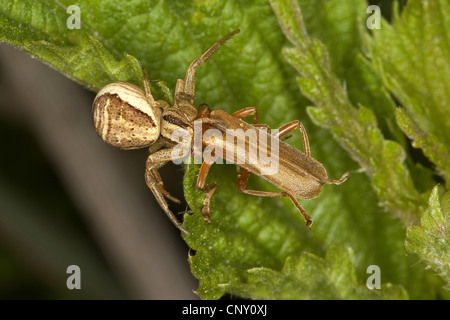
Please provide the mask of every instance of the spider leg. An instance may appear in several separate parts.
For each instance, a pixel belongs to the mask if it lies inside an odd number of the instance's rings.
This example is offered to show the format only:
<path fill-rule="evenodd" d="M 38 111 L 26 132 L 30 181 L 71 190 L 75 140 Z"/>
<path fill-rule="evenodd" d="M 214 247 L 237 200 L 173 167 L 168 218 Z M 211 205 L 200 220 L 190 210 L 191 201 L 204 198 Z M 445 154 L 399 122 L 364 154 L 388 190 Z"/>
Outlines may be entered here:
<path fill-rule="evenodd" d="M 219 48 L 222 44 L 241 30 L 237 29 L 230 33 L 220 40 L 213 45 L 200 56 L 193 61 L 188 68 L 186 72 L 186 75 L 184 83 L 184 91 L 188 96 L 194 97 L 195 89 L 195 72 L 196 68 L 202 64 L 212 56 Z"/>
<path fill-rule="evenodd" d="M 175 202 L 180 202 L 178 199 L 172 196 L 165 190 L 162 179 L 159 173 L 158 169 L 165 165 L 168 162 L 173 160 L 172 148 L 167 149 L 159 150 L 149 155 L 146 162 L 145 179 L 146 183 L 148 187 L 152 192 L 156 199 L 158 203 L 176 227 L 187 235 L 190 233 L 182 227 L 181 224 L 170 209 L 165 198 L 167 198 Z"/>

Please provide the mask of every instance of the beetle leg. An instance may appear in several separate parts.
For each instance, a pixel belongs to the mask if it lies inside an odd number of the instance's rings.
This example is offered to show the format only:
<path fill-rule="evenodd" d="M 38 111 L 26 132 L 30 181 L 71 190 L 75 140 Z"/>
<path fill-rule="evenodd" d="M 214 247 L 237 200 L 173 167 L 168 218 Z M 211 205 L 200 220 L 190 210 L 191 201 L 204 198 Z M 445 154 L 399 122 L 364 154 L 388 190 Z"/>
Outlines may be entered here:
<path fill-rule="evenodd" d="M 271 192 L 255 190 L 251 190 L 245 189 L 246 185 L 251 174 L 248 170 L 243 169 L 239 171 L 238 178 L 238 190 L 246 194 L 264 197 L 281 197 L 288 196 L 286 192 Z"/>
<path fill-rule="evenodd" d="M 282 197 L 287 196 L 287 192 L 269 192 L 265 191 L 251 190 L 245 189 L 246 186 L 249 178 L 251 174 L 252 173 L 245 169 L 241 169 L 238 175 L 238 190 L 246 194 L 265 197 Z"/>
<path fill-rule="evenodd" d="M 248 108 L 244 108 L 233 113 L 232 116 L 236 117 L 237 118 L 242 119 L 252 115 L 254 116 L 253 124 L 257 124 L 258 122 L 258 112 L 256 108 L 257 107 L 246 107 Z"/>
<path fill-rule="evenodd" d="M 206 162 L 203 162 L 201 167 L 200 170 L 197 181 L 197 188 L 203 192 L 207 192 L 203 205 L 202 212 L 204 216 L 205 220 L 207 220 L 209 224 L 211 222 L 209 204 L 210 206 L 210 200 L 215 190 L 217 185 L 215 182 L 210 184 L 210 185 L 205 186 L 205 180 L 211 166 L 211 164 L 207 164 Z"/>
<path fill-rule="evenodd" d="M 158 170 L 160 168 L 172 159 L 172 149 L 163 149 L 149 155 L 146 162 L 145 179 L 146 183 L 148 187 L 152 192 L 161 208 L 163 209 L 169 218 L 175 225 L 176 227 L 187 235 L 190 233 L 183 228 L 182 229 L 181 223 L 176 219 L 175 215 L 171 212 L 165 199 L 165 197 L 175 202 L 179 202 L 179 200 L 171 195 L 164 189 L 163 182 Z"/>
<path fill-rule="evenodd" d="M 268 125 L 264 124 L 259 124 L 258 121 L 258 112 L 256 108 L 254 107 L 249 107 L 242 109 L 235 112 L 231 115 L 237 118 L 242 119 L 252 115 L 254 116 L 253 122 L 253 126 L 266 129 L 267 132 L 269 132 L 270 128 Z"/>
<path fill-rule="evenodd" d="M 306 226 L 309 230 L 313 222 L 312 221 L 308 214 L 307 216 L 305 209 L 300 206 L 300 205 L 296 199 L 292 195 L 288 194 L 287 195 L 291 200 L 300 212 L 302 215 L 306 223 Z"/>
<path fill-rule="evenodd" d="M 274 135 L 275 137 L 280 138 L 285 135 L 293 131 L 297 128 L 300 128 L 302 135 L 304 149 L 304 153 L 308 156 L 310 156 L 310 150 L 309 143 L 306 131 L 304 127 L 300 121 L 296 120 L 295 120 L 285 124 L 278 129 L 278 133 Z"/>
<path fill-rule="evenodd" d="M 268 192 L 264 191 L 252 190 L 245 189 L 248 179 L 251 174 L 250 172 L 244 169 L 239 172 L 238 179 L 238 187 L 239 191 L 243 192 L 243 193 L 257 196 L 266 197 L 285 197 L 285 196 L 289 197 L 294 204 L 302 215 L 306 223 L 306 226 L 309 230 L 312 223 L 311 218 L 307 215 L 305 210 L 301 207 L 297 200 L 291 195 L 286 192 Z"/>
<path fill-rule="evenodd" d="M 209 172 L 210 167 L 217 157 L 209 157 L 205 159 L 201 166 L 198 176 L 196 185 L 198 189 L 202 191 L 207 192 L 203 205 L 202 212 L 204 216 L 205 220 L 207 220 L 209 224 L 211 221 L 209 210 L 210 200 L 216 188 L 217 184 L 214 182 L 207 186 L 205 186 L 207 176 Z"/>
<path fill-rule="evenodd" d="M 251 174 L 249 171 L 244 169 L 237 166 L 237 168 L 240 168 L 238 172 L 238 180 L 237 182 L 238 190 L 244 193 L 245 193 L 245 188 L 247 184 L 249 178 Z"/>

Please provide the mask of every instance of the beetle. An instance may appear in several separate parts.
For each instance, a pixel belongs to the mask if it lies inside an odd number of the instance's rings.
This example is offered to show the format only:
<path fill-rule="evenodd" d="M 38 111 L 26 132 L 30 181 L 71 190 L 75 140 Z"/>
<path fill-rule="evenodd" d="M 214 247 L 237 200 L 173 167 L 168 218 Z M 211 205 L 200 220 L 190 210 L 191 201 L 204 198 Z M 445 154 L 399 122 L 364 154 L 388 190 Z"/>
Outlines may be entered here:
<path fill-rule="evenodd" d="M 320 193 L 324 184 L 342 184 L 350 174 L 345 172 L 339 180 L 330 180 L 323 165 L 311 157 L 309 143 L 306 131 L 300 121 L 294 120 L 282 126 L 270 134 L 266 125 L 257 123 L 258 115 L 257 109 L 253 107 L 245 108 L 230 115 L 222 110 L 215 110 L 211 111 L 207 105 L 202 105 L 199 110 L 199 117 L 206 125 L 206 130 L 210 127 L 216 128 L 225 133 L 203 143 L 208 146 L 214 146 L 214 150 L 225 150 L 220 154 L 230 163 L 237 163 L 238 155 L 247 154 L 250 149 L 257 150 L 266 149 L 265 154 L 270 153 L 272 143 L 278 143 L 277 153 L 270 155 L 276 157 L 275 161 L 278 161 L 278 168 L 273 174 L 262 174 L 262 168 L 267 166 L 259 159 L 253 163 L 247 161 L 236 164 L 240 167 L 237 186 L 240 192 L 252 195 L 266 197 L 289 197 L 305 219 L 306 227 L 310 228 L 312 221 L 295 198 L 310 199 L 317 197 Z M 197 188 L 208 192 L 204 202 L 203 213 L 209 222 L 209 203 L 216 186 L 216 182 L 205 187 L 205 183 L 212 161 L 202 162 L 197 182 Z M 245 189 L 251 174 L 256 174 L 280 189 L 285 190 L 280 192 L 271 192 Z M 304 153 L 283 141 L 279 139 L 298 128 L 301 130 Z M 258 129 L 258 134 L 254 135 L 255 139 L 246 143 L 236 143 L 245 139 L 245 132 Z M 254 116 L 253 125 L 241 120 L 249 116 Z M 229 129 L 242 129 L 237 132 Z M 225 152 L 231 149 L 233 152 Z"/>
<path fill-rule="evenodd" d="M 266 197 L 289 197 L 304 217 L 308 229 L 312 221 L 295 198 L 310 199 L 316 197 L 321 191 L 322 185 L 332 183 L 339 184 L 346 180 L 349 174 L 345 173 L 339 180 L 329 180 L 325 168 L 310 156 L 309 144 L 304 127 L 299 121 L 293 121 L 281 127 L 276 134 L 268 134 L 268 125 L 258 124 L 258 113 L 255 107 L 244 108 L 230 115 L 222 110 L 210 111 L 207 105 L 203 105 L 197 110 L 194 105 L 195 89 L 195 70 L 215 53 L 221 45 L 239 31 L 239 29 L 230 33 L 213 45 L 189 65 L 184 79 L 178 79 L 176 83 L 173 107 L 163 100 L 154 100 L 149 86 L 147 72 L 143 82 L 144 90 L 135 85 L 124 82 L 115 82 L 107 85 L 99 91 L 93 102 L 93 116 L 96 132 L 106 143 L 125 150 L 149 147 L 149 155 L 146 161 L 145 178 L 146 183 L 160 205 L 174 225 L 187 235 L 188 231 L 184 229 L 169 208 L 166 198 L 178 203 L 180 201 L 169 194 L 165 189 L 158 169 L 170 161 L 187 156 L 185 152 L 174 152 L 180 141 L 175 132 L 181 130 L 187 133 L 190 141 L 194 136 L 194 124 L 200 120 L 205 130 L 214 128 L 223 133 L 225 138 L 207 142 L 202 134 L 203 145 L 226 149 L 231 147 L 230 139 L 226 140 L 225 132 L 240 128 L 245 132 L 255 129 L 260 137 L 254 144 L 234 147 L 235 153 L 225 160 L 241 167 L 238 178 L 238 190 L 247 194 Z M 262 143 L 270 138 L 279 144 L 279 171 L 272 175 L 261 175 L 262 163 L 237 163 L 236 158 L 239 154 L 253 148 L 257 149 L 265 148 L 270 152 L 270 144 Z M 216 183 L 206 185 L 206 179 L 212 161 L 204 161 L 201 166 L 197 181 L 197 188 L 206 192 L 203 209 L 204 218 L 210 223 L 209 205 L 211 198 L 216 188 Z M 259 175 L 284 191 L 280 192 L 269 192 L 245 189 L 250 174 Z M 303 137 L 304 153 L 279 139 L 299 127 Z M 241 120 L 249 116 L 254 116 L 253 125 Z M 241 137 L 236 133 L 235 138 Z M 213 160 L 217 156 L 212 154 Z"/>

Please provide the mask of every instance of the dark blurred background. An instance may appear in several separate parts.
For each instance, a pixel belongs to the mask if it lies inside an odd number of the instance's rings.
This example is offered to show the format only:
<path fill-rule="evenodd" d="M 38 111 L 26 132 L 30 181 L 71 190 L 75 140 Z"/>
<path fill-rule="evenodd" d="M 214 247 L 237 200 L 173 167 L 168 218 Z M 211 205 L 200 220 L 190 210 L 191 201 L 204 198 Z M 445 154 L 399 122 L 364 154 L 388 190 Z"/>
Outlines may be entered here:
<path fill-rule="evenodd" d="M 107 145 L 96 135 L 91 118 L 91 105 L 95 95 L 51 68 L 6 44 L 0 42 L 0 137 L 1 141 L 0 174 L 0 299 L 108 299 L 123 298 L 146 299 L 184 299 L 197 298 L 193 292 L 197 287 L 197 282 L 191 274 L 187 260 L 188 249 L 179 232 L 164 215 L 144 181 L 144 173 L 147 150 L 121 151 Z M 162 169 L 163 178 L 169 191 L 182 200 L 182 167 L 171 164 Z M 81 270 L 81 290 L 68 290 L 66 268 L 71 265 L 78 265 Z M 174 212 L 182 212 L 187 209 L 185 204 L 171 207 Z"/>

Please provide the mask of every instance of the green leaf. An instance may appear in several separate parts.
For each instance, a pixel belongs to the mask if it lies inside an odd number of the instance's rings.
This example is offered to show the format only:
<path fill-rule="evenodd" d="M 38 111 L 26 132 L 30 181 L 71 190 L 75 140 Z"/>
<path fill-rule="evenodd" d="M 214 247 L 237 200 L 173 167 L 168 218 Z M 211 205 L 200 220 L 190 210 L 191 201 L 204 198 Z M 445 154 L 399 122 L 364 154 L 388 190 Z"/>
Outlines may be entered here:
<path fill-rule="evenodd" d="M 446 146 L 443 141 L 433 134 L 422 131 L 414 120 L 409 116 L 405 110 L 400 108 L 396 110 L 397 121 L 399 126 L 403 131 L 412 141 L 412 146 L 416 148 L 420 148 L 430 161 L 435 163 L 439 173 L 444 177 L 446 182 L 450 181 L 450 170 L 447 169 L 450 168 L 450 151 L 447 144 Z"/>
<path fill-rule="evenodd" d="M 427 210 L 421 219 L 421 226 L 411 226 L 407 229 L 405 245 L 407 250 L 411 253 L 415 253 L 432 269 L 446 281 L 448 289 L 450 286 L 450 195 L 450 191 L 443 194 L 437 185 L 431 193 L 429 200 L 429 205 Z"/>
<path fill-rule="evenodd" d="M 450 110 L 450 82 L 443 79 L 450 79 L 450 66 L 449 62 L 450 50 L 448 43 L 450 35 L 450 4 L 447 0 L 410 1 L 401 15 L 396 14 L 392 25 L 383 23 L 383 28 L 374 31 L 368 43 L 374 66 L 376 71 L 382 79 L 384 84 L 400 102 L 405 110 L 397 112 L 397 120 L 400 127 L 408 137 L 412 140 L 415 147 L 422 148 L 425 156 L 436 165 L 438 172 L 445 180 L 448 189 L 450 181 L 450 152 L 447 148 L 450 144 L 450 123 L 448 115 Z"/>
<path fill-rule="evenodd" d="M 330 247 L 324 259 L 309 253 L 305 253 L 300 257 L 288 257 L 281 271 L 277 271 L 267 268 L 255 268 L 247 270 L 247 276 L 244 282 L 236 285 L 224 285 L 231 294 L 242 296 L 251 296 L 260 299 L 383 299 L 408 299 L 408 293 L 402 288 L 388 283 L 378 288 L 371 289 L 365 284 L 359 283 L 356 275 L 352 251 L 340 246 L 335 245 Z"/>
<path fill-rule="evenodd" d="M 433 295 L 419 266 L 415 266 L 411 256 L 407 256 L 403 246 L 404 228 L 386 212 L 378 212 L 377 207 L 377 200 L 371 189 L 367 179 L 362 175 L 355 175 L 346 183 L 336 188 L 325 189 L 318 199 L 300 202 L 314 220 L 311 231 L 307 230 L 299 213 L 288 200 L 281 204 L 273 199 L 256 197 L 242 194 L 237 192 L 236 182 L 237 176 L 235 168 L 230 165 L 213 165 L 207 181 L 218 182 L 217 189 L 211 201 L 211 224 L 206 222 L 201 211 L 203 204 L 204 194 L 195 188 L 199 165 L 188 165 L 184 183 L 185 187 L 185 195 L 192 212 L 185 215 L 183 227 L 192 234 L 184 239 L 193 250 L 189 259 L 193 274 L 201 281 L 196 294 L 205 299 L 218 299 L 230 288 L 246 282 L 248 270 L 255 268 L 267 268 L 273 271 L 280 271 L 288 257 L 299 257 L 304 251 L 320 256 L 326 254 L 324 249 L 336 243 L 342 243 L 352 247 L 355 254 L 355 261 L 359 278 L 367 277 L 365 272 L 368 265 L 376 264 L 381 268 L 383 282 L 401 283 L 413 297 L 432 297 Z M 244 295 L 244 291 L 238 295 L 249 298 L 258 298 L 249 291 L 249 295 Z M 250 187 L 259 186 L 256 178 Z M 329 155 L 337 153 L 332 148 Z"/>
<path fill-rule="evenodd" d="M 193 274 L 200 279 L 200 285 L 197 292 L 202 298 L 216 299 L 222 296 L 226 291 L 222 284 L 237 283 L 241 281 L 245 270 L 258 266 L 264 266 L 276 269 L 281 268 L 286 257 L 298 254 L 305 250 L 319 251 L 320 247 L 317 241 L 312 238 L 312 234 L 307 231 L 302 218 L 299 214 L 293 215 L 278 202 L 271 199 L 254 197 L 236 193 L 235 169 L 229 165 L 217 165 L 211 169 L 212 181 L 218 181 L 219 183 L 211 204 L 211 225 L 206 222 L 201 211 L 203 204 L 204 194 L 194 188 L 197 178 L 199 166 L 190 164 L 184 178 L 185 195 L 190 207 L 196 213 L 191 215 L 185 215 L 183 227 L 189 231 L 191 235 L 184 238 L 189 246 L 195 250 L 195 255 L 191 255 L 189 259 Z"/>
<path fill-rule="evenodd" d="M 142 84 L 143 76 L 142 68 L 136 58 L 125 53 L 116 57 L 96 35 L 92 30 L 85 28 L 70 30 L 65 23 L 69 17 L 64 6 L 60 6 L 50 2 L 22 1 L 4 1 L 0 10 L 0 41 L 6 41 L 42 60 L 64 73 L 73 79 L 94 90 L 98 90 L 108 83 L 119 80 Z"/>
<path fill-rule="evenodd" d="M 325 47 L 316 39 L 310 38 L 306 32 L 299 7 L 292 0 L 280 0 L 271 2 L 279 21 L 280 25 L 286 36 L 296 47 L 283 50 L 287 60 L 302 76 L 296 79 L 303 95 L 313 102 L 322 112 L 309 112 L 310 117 L 319 125 L 330 129 L 334 137 L 351 155 L 361 166 L 372 181 L 372 185 L 380 200 L 380 203 L 401 219 L 407 225 L 418 220 L 423 204 L 410 176 L 409 172 L 404 164 L 405 155 L 401 145 L 393 141 L 385 140 L 377 124 L 375 116 L 371 110 L 364 107 L 354 108 L 345 88 L 341 85 L 339 79 L 331 72 Z"/>

